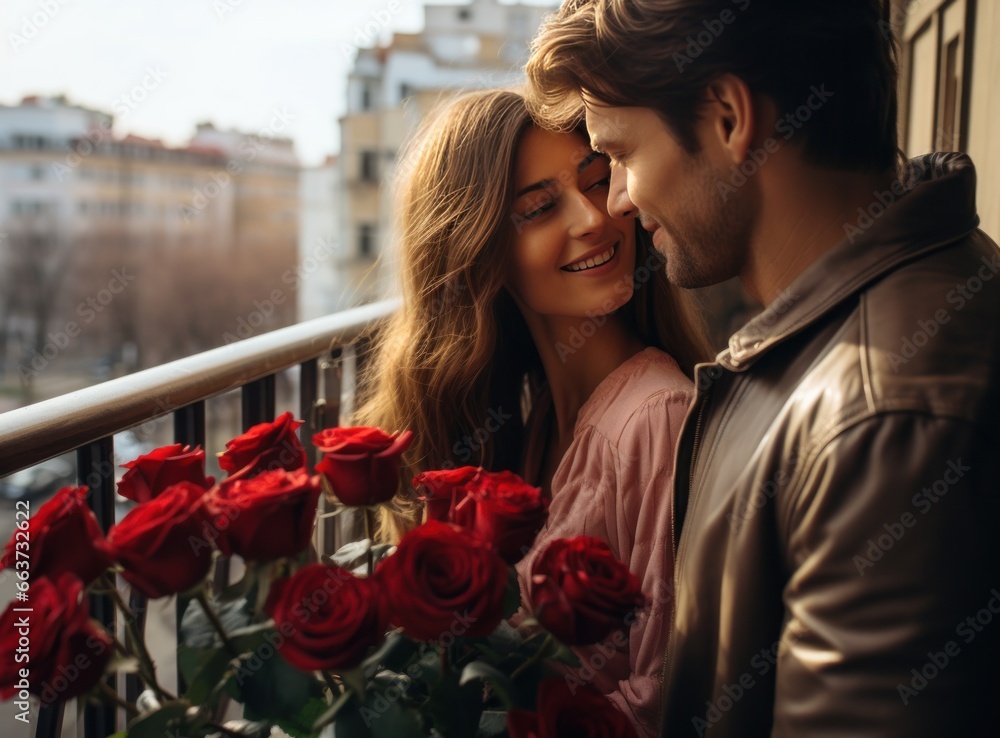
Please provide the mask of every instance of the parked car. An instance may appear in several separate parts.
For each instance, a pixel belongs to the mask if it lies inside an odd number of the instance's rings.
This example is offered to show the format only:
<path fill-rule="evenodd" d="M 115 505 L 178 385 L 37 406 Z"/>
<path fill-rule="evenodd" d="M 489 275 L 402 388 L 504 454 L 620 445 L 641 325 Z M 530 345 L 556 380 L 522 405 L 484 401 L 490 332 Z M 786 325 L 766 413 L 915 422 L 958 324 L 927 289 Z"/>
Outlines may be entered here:
<path fill-rule="evenodd" d="M 8 501 L 31 500 L 50 497 L 62 487 L 76 484 L 76 466 L 73 460 L 73 455 L 53 458 L 0 479 L 0 498 Z"/>

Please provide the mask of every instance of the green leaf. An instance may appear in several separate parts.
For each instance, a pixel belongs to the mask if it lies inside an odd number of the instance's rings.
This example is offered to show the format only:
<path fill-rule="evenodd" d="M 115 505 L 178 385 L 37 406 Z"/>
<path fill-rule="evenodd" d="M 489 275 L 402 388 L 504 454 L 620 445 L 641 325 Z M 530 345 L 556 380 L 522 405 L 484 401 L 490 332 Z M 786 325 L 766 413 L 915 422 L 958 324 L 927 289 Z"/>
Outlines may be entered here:
<path fill-rule="evenodd" d="M 404 636 L 400 630 L 389 632 L 384 643 L 370 656 L 361 664 L 366 676 L 370 677 L 381 666 L 391 671 L 400 672 L 410 663 L 419 650 L 419 644 Z"/>
<path fill-rule="evenodd" d="M 344 691 L 320 717 L 316 719 L 312 726 L 314 731 L 319 731 L 328 724 L 333 722 L 338 715 L 355 695 L 352 691 Z"/>
<path fill-rule="evenodd" d="M 328 706 L 324 698 L 314 698 L 309 700 L 300 712 L 292 718 L 275 720 L 275 724 L 283 731 L 293 738 L 315 738 L 317 732 L 314 725 L 318 717 L 322 715 Z"/>
<path fill-rule="evenodd" d="M 275 629 L 274 620 L 267 621 L 246 626 L 229 632 L 230 639 L 239 653 L 256 651 L 266 642 L 265 635 L 273 634 L 271 641 L 276 643 L 280 640 Z"/>
<path fill-rule="evenodd" d="M 235 668 L 230 668 L 230 662 L 234 660 L 224 648 L 215 650 L 202 664 L 192 678 L 185 677 L 188 687 L 184 697 L 194 705 L 205 705 L 213 694 L 217 697 L 221 695 L 221 691 L 218 687 L 225 677 L 227 681 L 235 676 Z"/>
<path fill-rule="evenodd" d="M 398 699 L 389 699 L 396 694 L 392 693 L 386 695 L 380 694 L 366 704 L 359 707 L 359 712 L 363 722 L 368 728 L 372 738 L 423 738 L 426 732 L 422 730 L 422 721 L 419 714 L 413 710 L 401 704 Z M 336 732 L 337 738 L 341 735 L 338 722 Z M 453 735 L 467 735 L 462 733 L 457 733 Z"/>
<path fill-rule="evenodd" d="M 567 646 L 556 640 L 547 650 L 544 658 L 574 667 L 579 668 L 582 664 L 578 656 Z"/>
<path fill-rule="evenodd" d="M 361 668 L 356 668 L 342 672 L 339 676 L 344 682 L 358 697 L 362 704 L 365 700 L 366 694 L 366 676 Z"/>
<path fill-rule="evenodd" d="M 521 606 L 522 599 L 518 577 L 514 567 L 509 567 L 508 572 L 508 580 L 504 595 L 504 619 L 505 621 L 515 614 Z"/>
<path fill-rule="evenodd" d="M 459 685 L 463 686 L 475 680 L 481 680 L 490 686 L 493 692 L 508 709 L 514 706 L 515 702 L 512 696 L 512 686 L 508 676 L 490 664 L 480 661 L 475 661 L 464 667 L 459 680 Z"/>
<path fill-rule="evenodd" d="M 429 700 L 425 706 L 425 711 L 432 718 L 435 728 L 444 736 L 463 736 L 474 735 L 483 709 L 481 685 L 473 681 L 461 686 L 454 673 L 448 673 L 433 686 Z"/>
<path fill-rule="evenodd" d="M 315 677 L 292 666 L 278 653 L 272 650 L 268 658 L 258 655 L 254 660 L 243 665 L 231 685 L 237 685 L 245 709 L 244 716 L 250 720 L 294 718 L 313 697 L 322 698 L 322 689 Z"/>
<path fill-rule="evenodd" d="M 160 708 L 152 712 L 141 715 L 130 723 L 126 732 L 128 738 L 161 738 L 165 736 L 178 734 L 183 735 L 184 731 L 178 729 L 183 727 L 187 710 L 190 706 L 186 701 L 172 701 L 163 704 Z"/>
<path fill-rule="evenodd" d="M 189 646 L 199 648 L 213 647 L 221 644 L 212 624 L 198 600 L 194 599 L 189 601 L 181 619 L 181 630 L 182 640 Z M 216 601 L 211 601 L 226 632 L 230 634 L 234 631 L 249 625 L 251 619 L 248 604 L 244 597 L 235 601 L 223 603 Z"/>
<path fill-rule="evenodd" d="M 177 651 L 177 659 L 180 670 L 185 682 L 189 683 L 196 677 L 198 673 L 211 658 L 217 649 L 211 648 L 194 648 L 183 642 L 178 644 Z"/>

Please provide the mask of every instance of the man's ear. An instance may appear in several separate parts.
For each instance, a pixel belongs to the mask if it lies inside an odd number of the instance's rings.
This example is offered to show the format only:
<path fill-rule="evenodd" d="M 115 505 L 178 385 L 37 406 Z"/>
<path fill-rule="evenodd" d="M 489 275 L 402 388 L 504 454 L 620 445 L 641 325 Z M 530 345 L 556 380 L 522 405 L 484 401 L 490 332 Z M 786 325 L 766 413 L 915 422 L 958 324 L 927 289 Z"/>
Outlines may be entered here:
<path fill-rule="evenodd" d="M 712 81 L 707 88 L 708 104 L 704 106 L 702 113 L 702 132 L 710 141 L 713 149 L 721 150 L 732 163 L 739 165 L 745 160 L 754 140 L 757 124 L 753 95 L 744 80 L 734 74 L 724 74 Z"/>

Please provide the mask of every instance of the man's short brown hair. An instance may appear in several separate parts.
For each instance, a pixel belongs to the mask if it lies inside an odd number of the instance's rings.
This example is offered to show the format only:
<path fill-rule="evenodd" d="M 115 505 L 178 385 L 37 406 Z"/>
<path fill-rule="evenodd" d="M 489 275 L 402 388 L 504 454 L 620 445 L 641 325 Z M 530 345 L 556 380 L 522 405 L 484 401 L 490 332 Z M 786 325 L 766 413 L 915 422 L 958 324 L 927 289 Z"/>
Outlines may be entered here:
<path fill-rule="evenodd" d="M 777 138 L 801 140 L 805 158 L 813 164 L 842 170 L 889 171 L 897 162 L 897 55 L 885 8 L 877 0 L 568 0 L 546 21 L 535 40 L 527 69 L 533 113 L 545 124 L 564 129 L 582 117 L 582 91 L 611 106 L 652 108 L 658 112 L 676 138 L 690 153 L 699 150 L 693 129 L 710 83 L 726 72 L 742 78 L 754 94 L 768 95 L 778 107 Z"/>

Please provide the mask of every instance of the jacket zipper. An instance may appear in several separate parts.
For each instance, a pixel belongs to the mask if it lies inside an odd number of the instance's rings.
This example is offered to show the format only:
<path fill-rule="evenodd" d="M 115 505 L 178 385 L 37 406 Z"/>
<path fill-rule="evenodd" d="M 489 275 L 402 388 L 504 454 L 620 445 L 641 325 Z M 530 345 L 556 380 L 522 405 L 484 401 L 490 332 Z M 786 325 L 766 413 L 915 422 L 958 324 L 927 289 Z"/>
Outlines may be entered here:
<path fill-rule="evenodd" d="M 665 707 L 664 690 L 667 667 L 667 656 L 669 652 L 671 637 L 676 615 L 677 593 L 679 589 L 679 576 L 678 555 L 679 543 L 676 530 L 677 510 L 675 505 L 674 514 L 671 518 L 671 534 L 674 559 L 674 604 L 671 608 L 667 637 L 664 649 L 659 681 L 660 693 L 660 710 L 659 723 L 662 729 L 665 717 Z M 690 500 L 693 486 L 694 474 L 698 448 L 700 444 L 703 419 L 710 397 L 706 391 L 704 399 L 699 409 L 692 442 L 691 463 L 689 471 L 687 496 L 684 510 L 685 516 L 690 506 Z"/>

